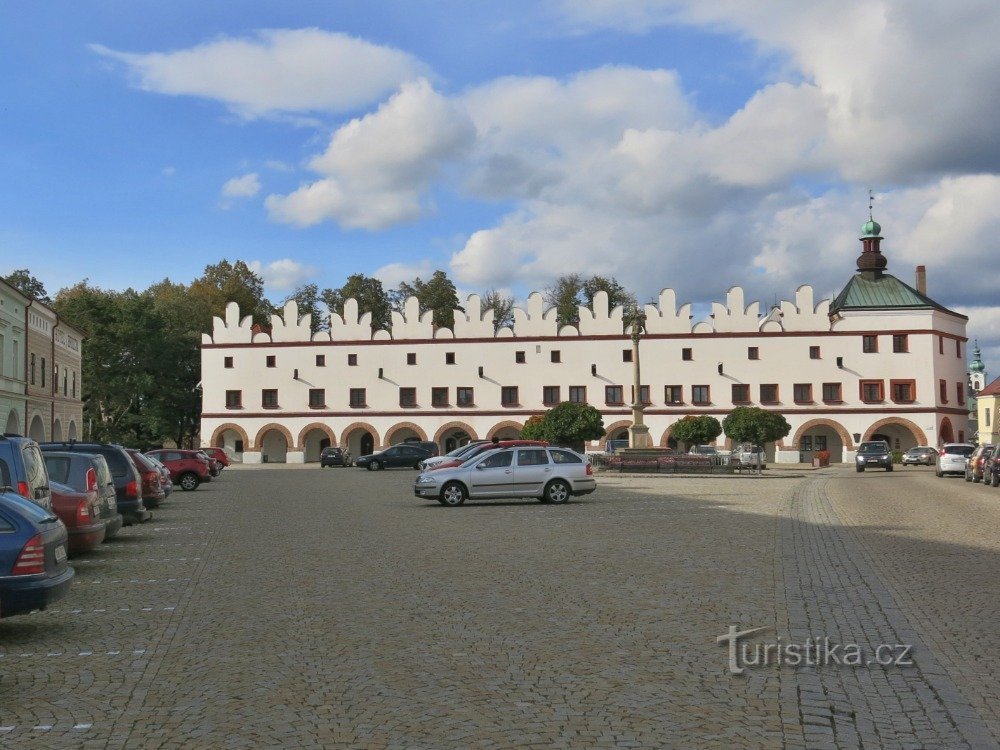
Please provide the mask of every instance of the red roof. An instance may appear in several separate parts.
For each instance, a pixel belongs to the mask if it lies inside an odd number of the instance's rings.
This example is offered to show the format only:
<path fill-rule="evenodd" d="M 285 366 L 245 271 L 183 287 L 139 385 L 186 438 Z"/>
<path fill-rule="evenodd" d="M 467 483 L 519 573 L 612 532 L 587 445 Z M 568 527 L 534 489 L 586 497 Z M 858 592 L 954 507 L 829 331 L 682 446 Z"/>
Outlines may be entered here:
<path fill-rule="evenodd" d="M 983 388 L 977 395 L 978 397 L 987 396 L 996 396 L 1000 395 L 1000 377 L 999 377 Z"/>

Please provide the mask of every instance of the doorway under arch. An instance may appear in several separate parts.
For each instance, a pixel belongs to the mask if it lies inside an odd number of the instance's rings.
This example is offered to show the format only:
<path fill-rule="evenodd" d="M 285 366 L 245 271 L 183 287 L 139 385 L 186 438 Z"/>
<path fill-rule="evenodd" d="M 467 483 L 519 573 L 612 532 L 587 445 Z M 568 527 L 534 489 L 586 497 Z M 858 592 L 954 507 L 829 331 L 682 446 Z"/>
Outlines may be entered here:
<path fill-rule="evenodd" d="M 53 425 L 52 434 L 52 440 L 56 442 L 63 442 L 62 426 L 60 420 L 56 420 Z"/>
<path fill-rule="evenodd" d="M 21 433 L 19 418 L 17 412 L 13 409 L 11 409 L 8 415 L 6 423 L 5 432 L 9 434 L 15 434 L 20 435 Z"/>
<path fill-rule="evenodd" d="M 344 430 L 341 437 L 340 445 L 348 450 L 354 458 L 374 453 L 378 440 L 378 433 L 372 426 L 365 423 L 354 423 Z"/>
<path fill-rule="evenodd" d="M 37 414 L 32 418 L 28 436 L 37 442 L 45 442 L 46 440 L 44 424 L 40 415 Z"/>
<path fill-rule="evenodd" d="M 277 429 L 269 429 L 259 438 L 263 460 L 270 463 L 285 463 L 287 460 L 287 453 L 289 448 L 288 441 L 284 433 Z"/>

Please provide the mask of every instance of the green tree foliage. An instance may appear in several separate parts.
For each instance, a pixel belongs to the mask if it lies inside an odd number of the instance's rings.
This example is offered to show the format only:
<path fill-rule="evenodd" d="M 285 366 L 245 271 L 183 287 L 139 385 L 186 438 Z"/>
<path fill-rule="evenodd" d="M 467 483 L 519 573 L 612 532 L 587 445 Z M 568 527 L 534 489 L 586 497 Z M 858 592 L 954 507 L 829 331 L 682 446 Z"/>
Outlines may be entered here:
<path fill-rule="evenodd" d="M 444 271 L 437 270 L 427 282 L 417 277 L 412 284 L 403 281 L 396 291 L 391 294 L 392 308 L 402 313 L 405 300 L 411 296 L 418 298 L 420 315 L 433 310 L 432 324 L 437 328 L 454 328 L 454 310 L 465 311 L 459 304 L 456 287 Z"/>
<path fill-rule="evenodd" d="M 747 442 L 762 446 L 768 442 L 774 442 L 787 436 L 791 428 L 784 416 L 778 413 L 756 407 L 736 407 L 724 419 L 722 425 L 727 436 L 737 443 Z"/>
<path fill-rule="evenodd" d="M 320 296 L 322 300 L 331 312 L 343 316 L 344 304 L 347 299 L 354 298 L 358 304 L 359 314 L 371 313 L 371 330 L 391 330 L 391 315 L 392 307 L 389 296 L 378 279 L 360 274 L 350 275 L 345 284 L 338 289 L 324 289 Z"/>
<path fill-rule="evenodd" d="M 300 286 L 285 298 L 285 302 L 296 300 L 298 307 L 298 314 L 300 318 L 306 315 L 311 315 L 311 332 L 315 334 L 322 330 L 329 330 L 329 319 L 320 309 L 320 293 L 316 284 L 311 283 Z"/>
<path fill-rule="evenodd" d="M 598 439 L 604 436 L 603 419 L 599 410 L 588 404 L 572 402 L 563 402 L 544 414 L 537 426 L 529 420 L 522 432 L 522 436 L 531 439 L 542 439 L 554 444 L 569 446 L 582 451 L 584 441 Z M 530 435 L 524 434 L 527 429 Z"/>
<path fill-rule="evenodd" d="M 635 295 L 628 291 L 615 279 L 595 275 L 581 284 L 581 291 L 585 304 L 592 308 L 594 297 L 600 290 L 608 293 L 609 309 L 613 310 L 620 305 L 627 309 L 636 307 L 637 303 Z"/>
<path fill-rule="evenodd" d="M 242 316 L 250 315 L 255 323 L 265 327 L 270 326 L 270 315 L 275 311 L 264 295 L 263 279 L 257 274 L 242 260 L 231 263 L 227 260 L 223 260 L 218 263 L 206 266 L 203 275 L 191 283 L 189 291 L 192 296 L 200 301 L 199 306 L 207 304 L 211 316 L 224 317 L 226 305 L 232 301 L 237 302 Z M 203 326 L 206 331 L 211 331 L 211 317 Z"/>
<path fill-rule="evenodd" d="M 559 325 L 576 325 L 579 321 L 579 312 L 578 308 L 582 303 L 582 294 L 583 278 L 578 274 L 568 274 L 558 278 L 552 286 L 546 288 L 544 294 L 545 302 L 551 307 L 555 307 L 557 311 L 557 321 Z"/>
<path fill-rule="evenodd" d="M 45 303 L 50 303 L 51 300 L 42 282 L 36 278 L 30 273 L 29 269 L 16 269 L 3 279 L 5 282 L 16 289 L 24 295 L 32 299 Z"/>
<path fill-rule="evenodd" d="M 514 301 L 512 297 L 502 294 L 496 290 L 492 289 L 487 292 L 482 301 L 481 309 L 484 314 L 487 310 L 492 310 L 494 315 L 493 322 L 494 333 L 498 332 L 501 328 L 513 326 L 514 322 L 513 310 L 514 308 Z"/>
<path fill-rule="evenodd" d="M 520 434 L 522 439 L 539 440 L 544 440 L 543 432 L 544 415 L 532 415 L 525 423 Z"/>
<path fill-rule="evenodd" d="M 675 424 L 670 433 L 671 437 L 689 446 L 710 444 L 723 432 L 723 427 L 716 418 L 709 415 L 691 415 L 683 418 Z"/>

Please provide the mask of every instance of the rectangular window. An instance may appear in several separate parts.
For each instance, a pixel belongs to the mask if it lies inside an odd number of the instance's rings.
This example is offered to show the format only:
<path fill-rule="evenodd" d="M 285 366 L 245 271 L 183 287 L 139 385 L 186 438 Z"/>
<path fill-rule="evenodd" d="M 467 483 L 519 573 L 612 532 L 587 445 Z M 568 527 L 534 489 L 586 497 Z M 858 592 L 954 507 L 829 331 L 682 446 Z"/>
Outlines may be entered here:
<path fill-rule="evenodd" d="M 266 355 L 266 367 L 271 368 L 276 367 L 276 355 Z"/>
<path fill-rule="evenodd" d="M 915 380 L 890 380 L 890 393 L 892 401 L 899 403 L 912 403 L 915 399 Z"/>
<path fill-rule="evenodd" d="M 411 408 L 417 406 L 416 388 L 412 387 L 401 387 L 399 390 L 399 406 L 405 408 Z"/>
<path fill-rule="evenodd" d="M 692 348 L 682 348 L 682 361 L 692 361 L 693 359 Z"/>
<path fill-rule="evenodd" d="M 947 389 L 947 382 L 942 378 L 939 382 L 939 390 L 940 402 L 944 404 L 948 404 Z"/>
<path fill-rule="evenodd" d="M 67 373 L 65 369 L 63 371 L 63 395 L 66 396 L 68 392 L 68 386 Z"/>
<path fill-rule="evenodd" d="M 813 451 L 813 443 L 812 436 L 804 435 L 800 440 L 800 444 L 799 451 Z"/>
<path fill-rule="evenodd" d="M 804 384 L 800 383 L 793 386 L 793 398 L 796 403 L 810 403 L 813 401 L 812 392 L 812 384 Z"/>
<path fill-rule="evenodd" d="M 810 359 L 821 359 L 821 351 L 819 346 L 809 346 L 809 355 Z"/>
<path fill-rule="evenodd" d="M 315 356 L 315 363 L 317 367 L 325 367 L 325 355 L 320 354 Z"/>
<path fill-rule="evenodd" d="M 748 347 L 747 353 L 749 360 L 759 360 L 759 347 Z"/>
<path fill-rule="evenodd" d="M 956 383 L 957 391 L 957 402 L 960 406 L 965 403 L 964 383 L 960 382 Z"/>
<path fill-rule="evenodd" d="M 232 369 L 234 366 L 234 358 L 231 356 L 225 356 L 224 359 L 224 368 L 228 369 Z"/>
<path fill-rule="evenodd" d="M 622 361 L 630 364 L 633 360 L 633 352 L 631 348 L 627 349 L 622 349 Z"/>
<path fill-rule="evenodd" d="M 860 396 L 862 401 L 866 403 L 878 403 L 884 401 L 884 382 L 881 380 L 862 380 L 860 383 Z"/>
<path fill-rule="evenodd" d="M 823 451 L 827 450 L 827 437 L 824 435 L 815 435 L 814 438 L 814 446 L 815 450 L 819 451 Z"/>
<path fill-rule="evenodd" d="M 667 385 L 665 388 L 665 392 L 664 399 L 666 404 L 683 404 L 683 387 L 680 385 Z"/>
<path fill-rule="evenodd" d="M 471 387 L 456 387 L 456 405 L 461 407 L 464 406 L 470 406 L 474 405 L 474 389 Z"/>
<path fill-rule="evenodd" d="M 515 351 L 515 362 L 521 364 L 526 363 L 526 355 L 525 351 Z"/>
<path fill-rule="evenodd" d="M 46 360 L 43 356 L 40 361 L 40 385 L 45 388 L 46 385 Z"/>
<path fill-rule="evenodd" d="M 878 353 L 878 337 L 875 335 L 863 335 L 862 339 L 863 341 L 863 353 Z"/>
<path fill-rule="evenodd" d="M 577 403 L 587 403 L 586 386 L 570 386 L 568 393 L 570 402 Z"/>
<path fill-rule="evenodd" d="M 358 359 L 357 354 L 352 353 L 347 355 L 347 362 L 348 366 L 358 366 Z"/>
<path fill-rule="evenodd" d="M 515 406 L 519 405 L 518 387 L 514 386 L 505 386 L 501 388 L 501 406 Z"/>
<path fill-rule="evenodd" d="M 944 337 L 940 335 L 939 336 L 939 354 L 943 354 L 944 352 Z"/>
<path fill-rule="evenodd" d="M 226 402 L 226 409 L 237 409 L 242 408 L 242 390 L 227 390 L 225 394 Z"/>
<path fill-rule="evenodd" d="M 744 404 L 750 402 L 750 386 L 746 384 L 732 384 L 732 403 L 737 404 Z"/>
<path fill-rule="evenodd" d="M 449 389 L 445 387 L 436 387 L 431 390 L 432 402 L 432 407 L 445 407 L 449 406 Z"/>
<path fill-rule="evenodd" d="M 561 363 L 561 354 L 560 350 L 552 350 L 550 353 L 550 359 L 552 363 Z"/>
<path fill-rule="evenodd" d="M 351 388 L 349 391 L 349 405 L 353 408 L 359 408 L 366 407 L 366 388 Z"/>
<path fill-rule="evenodd" d="M 36 380 L 36 354 L 31 352 L 30 359 L 30 383 L 35 386 Z"/>
<path fill-rule="evenodd" d="M 823 383 L 823 401 L 827 403 L 838 403 L 842 402 L 842 383 Z"/>
<path fill-rule="evenodd" d="M 710 394 L 710 387 L 707 385 L 696 385 L 692 387 L 692 403 L 696 405 L 707 405 L 711 403 Z"/>
<path fill-rule="evenodd" d="M 72 388 L 71 390 L 73 398 L 76 398 L 76 373 L 75 370 L 72 374 Z"/>
<path fill-rule="evenodd" d="M 278 408 L 278 393 L 277 389 L 263 389 L 261 393 L 261 403 L 263 408 Z"/>
<path fill-rule="evenodd" d="M 961 341 L 956 339 L 956 357 L 961 358 L 962 354 L 961 347 Z"/>
<path fill-rule="evenodd" d="M 605 400 L 607 405 L 620 405 L 624 403 L 623 396 L 623 387 L 619 385 L 609 385 L 605 387 Z"/>
<path fill-rule="evenodd" d="M 991 410 L 989 406 L 985 408 L 984 416 L 985 426 L 991 426 Z"/>
<path fill-rule="evenodd" d="M 543 386 L 543 405 L 554 405 L 560 402 L 560 386 Z"/>
<path fill-rule="evenodd" d="M 905 334 L 896 334 L 892 336 L 893 342 L 893 353 L 908 353 L 908 336 Z"/>
<path fill-rule="evenodd" d="M 455 358 L 455 352 L 446 352 L 445 357 L 445 361 L 446 365 L 454 365 L 456 361 Z"/>
<path fill-rule="evenodd" d="M 410 353 L 406 354 L 407 360 L 407 365 L 416 365 L 417 359 L 416 353 Z"/>
<path fill-rule="evenodd" d="M 57 364 L 54 364 L 53 369 L 53 392 L 58 395 L 59 385 L 59 369 Z"/>
<path fill-rule="evenodd" d="M 640 385 L 640 400 L 643 405 L 651 405 L 650 394 L 650 389 L 648 385 Z M 634 402 L 635 388 L 633 384 L 631 391 L 631 395 Z"/>
<path fill-rule="evenodd" d="M 325 395 L 325 389 L 314 388 L 309 390 L 308 399 L 309 397 L 309 406 L 312 408 L 321 408 L 326 406 Z"/>
<path fill-rule="evenodd" d="M 760 384 L 760 402 L 763 404 L 775 404 L 779 402 L 778 393 L 778 384 Z"/>

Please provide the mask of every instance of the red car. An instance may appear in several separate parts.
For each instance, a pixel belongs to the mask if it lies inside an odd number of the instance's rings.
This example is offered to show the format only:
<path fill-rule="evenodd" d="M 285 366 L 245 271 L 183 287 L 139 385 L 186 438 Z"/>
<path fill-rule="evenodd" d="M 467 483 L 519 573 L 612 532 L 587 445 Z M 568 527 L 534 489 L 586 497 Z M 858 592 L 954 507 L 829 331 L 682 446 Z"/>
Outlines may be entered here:
<path fill-rule="evenodd" d="M 228 455 L 224 449 L 220 447 L 204 447 L 200 449 L 210 457 L 216 459 L 224 469 L 230 465 L 230 460 Z"/>
<path fill-rule="evenodd" d="M 151 508 L 156 508 L 165 500 L 166 494 L 162 486 L 160 469 L 151 462 L 138 450 L 126 448 L 126 451 L 134 464 L 141 478 L 141 495 L 144 505 Z"/>
<path fill-rule="evenodd" d="M 458 466 L 488 450 L 496 448 L 503 448 L 523 446 L 547 446 L 550 444 L 546 441 L 517 439 L 513 440 L 504 440 L 496 442 L 484 442 L 479 444 L 471 451 L 466 453 L 460 458 L 451 459 L 447 461 L 440 463 L 426 469 L 426 471 L 433 471 Z"/>
<path fill-rule="evenodd" d="M 52 503 L 52 510 L 66 526 L 68 534 L 68 555 L 72 556 L 93 550 L 102 543 L 105 537 L 106 523 L 100 516 L 99 495 L 97 490 L 77 491 L 71 487 L 50 480 Z"/>
<path fill-rule="evenodd" d="M 199 451 L 176 449 L 158 449 L 147 452 L 166 466 L 170 473 L 172 481 L 186 491 L 195 490 L 202 482 L 211 481 L 210 465 L 207 459 L 198 456 Z"/>

